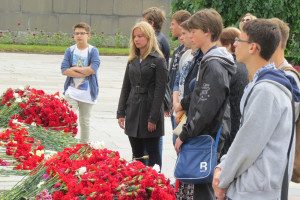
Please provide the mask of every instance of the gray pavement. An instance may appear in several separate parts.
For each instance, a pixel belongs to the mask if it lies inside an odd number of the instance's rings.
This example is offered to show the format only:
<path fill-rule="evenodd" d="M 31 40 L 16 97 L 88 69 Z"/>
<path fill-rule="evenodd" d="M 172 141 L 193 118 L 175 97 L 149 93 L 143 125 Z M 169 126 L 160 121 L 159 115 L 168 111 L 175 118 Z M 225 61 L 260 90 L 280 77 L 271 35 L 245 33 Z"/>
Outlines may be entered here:
<path fill-rule="evenodd" d="M 119 151 L 121 156 L 127 160 L 131 160 L 131 148 L 127 137 L 119 127 L 116 118 L 116 113 L 118 101 L 127 59 L 127 57 L 115 56 L 101 56 L 101 64 L 99 72 L 99 80 L 100 92 L 97 104 L 93 108 L 90 141 L 104 141 L 108 148 Z M 32 87 L 45 90 L 47 93 L 62 92 L 65 77 L 61 75 L 60 68 L 60 64 L 64 55 L 51 55 L 29 54 L 5 53 L 0 53 L 0 95 L 9 87 L 17 87 L 29 85 Z M 170 118 L 165 118 L 165 129 L 166 135 L 164 136 L 163 163 L 162 172 L 173 181 L 173 170 L 176 159 L 176 154 L 173 147 L 172 140 Z M 292 184 L 290 186 L 290 200 L 300 200 L 300 184 Z"/>

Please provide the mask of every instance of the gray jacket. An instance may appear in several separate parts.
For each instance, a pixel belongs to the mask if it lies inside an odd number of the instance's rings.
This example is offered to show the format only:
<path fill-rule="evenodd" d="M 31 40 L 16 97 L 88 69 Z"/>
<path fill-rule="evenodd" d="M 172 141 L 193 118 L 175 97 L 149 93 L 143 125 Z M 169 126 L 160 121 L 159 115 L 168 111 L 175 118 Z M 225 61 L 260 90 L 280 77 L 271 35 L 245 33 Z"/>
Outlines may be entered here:
<path fill-rule="evenodd" d="M 284 86 L 276 82 L 269 80 L 260 80 L 256 85 L 252 93 L 244 110 L 245 100 L 254 84 L 252 81 L 246 89 L 241 101 L 241 113 L 243 113 L 243 122 L 227 154 L 223 156 L 220 165 L 221 171 L 219 187 L 223 188 L 228 188 L 227 196 L 234 200 L 274 200 L 280 199 L 282 183 L 287 160 L 287 151 L 291 137 L 292 125 L 292 121 L 291 92 Z M 294 158 L 294 141 L 293 143 L 289 163 L 289 174 L 291 175 Z"/>

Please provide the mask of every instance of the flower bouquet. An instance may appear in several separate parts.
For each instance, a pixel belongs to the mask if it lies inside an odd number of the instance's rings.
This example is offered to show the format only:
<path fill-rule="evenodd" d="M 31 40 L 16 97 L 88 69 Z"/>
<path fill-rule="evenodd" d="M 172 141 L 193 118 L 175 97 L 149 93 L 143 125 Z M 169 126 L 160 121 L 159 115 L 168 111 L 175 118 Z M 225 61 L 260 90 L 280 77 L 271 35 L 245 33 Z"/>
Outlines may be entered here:
<path fill-rule="evenodd" d="M 60 152 L 41 164 L 26 178 L 11 190 L 4 193 L 0 194 L 0 199 L 4 200 L 19 199 L 57 199 L 61 200 L 84 199 L 115 200 L 113 199 L 124 200 L 135 199 L 140 200 L 149 199 L 157 200 L 161 199 L 166 200 L 170 199 L 175 200 L 175 195 L 174 190 L 170 185 L 170 181 L 161 174 L 157 173 L 154 169 L 147 167 L 138 161 L 128 163 L 124 159 L 120 158 L 119 153 L 111 150 L 92 147 L 94 145 L 82 144 L 78 144 L 70 148 L 65 148 L 64 151 Z"/>
<path fill-rule="evenodd" d="M 51 95 L 47 94 L 42 90 L 38 90 L 30 87 L 23 88 L 17 89 L 8 88 L 0 98 L 0 127 L 6 127 L 10 119 L 16 119 L 20 122 L 44 127 L 59 131 L 62 130 L 65 132 L 70 132 L 74 135 L 78 134 L 77 133 L 77 117 L 75 113 L 71 110 L 67 102 L 56 93 Z"/>
<path fill-rule="evenodd" d="M 33 169 L 44 160 L 44 156 L 45 150 L 49 152 L 55 151 L 62 151 L 66 147 L 72 146 L 76 144 L 77 140 L 71 135 L 65 133 L 61 131 L 47 130 L 45 128 L 23 124 L 12 119 L 9 123 L 9 127 L 1 132 L 0 133 L 0 148 L 5 151 L 0 151 L 0 155 L 2 159 L 5 159 L 5 166 L 10 166 L 5 168 L 0 169 L 0 175 L 22 175 L 26 174 Z M 21 172 L 15 170 L 26 170 Z"/>

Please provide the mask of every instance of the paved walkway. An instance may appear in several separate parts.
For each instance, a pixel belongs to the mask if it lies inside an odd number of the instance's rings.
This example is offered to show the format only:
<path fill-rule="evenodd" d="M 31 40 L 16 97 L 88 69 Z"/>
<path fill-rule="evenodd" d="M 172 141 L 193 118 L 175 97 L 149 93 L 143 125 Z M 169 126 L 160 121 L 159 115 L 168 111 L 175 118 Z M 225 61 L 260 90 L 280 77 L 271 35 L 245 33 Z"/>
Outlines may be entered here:
<path fill-rule="evenodd" d="M 108 148 L 119 151 L 122 157 L 128 160 L 131 160 L 131 150 L 128 139 L 121 129 L 118 126 L 116 118 L 116 113 L 118 101 L 127 59 L 126 57 L 114 56 L 101 56 L 101 63 L 99 77 L 100 92 L 98 102 L 93 108 L 91 128 L 92 130 L 90 139 L 94 141 L 98 140 L 105 142 Z M 26 54 L 4 53 L 0 53 L 0 95 L 9 87 L 17 88 L 17 87 L 29 85 L 36 88 L 45 90 L 46 92 L 51 93 L 58 91 L 62 92 L 63 85 L 65 78 L 61 75 L 60 68 L 60 64 L 64 55 L 48 55 Z M 176 158 L 176 155 L 172 143 L 171 134 L 171 126 L 169 118 L 166 119 L 165 129 L 166 135 L 164 138 L 163 163 L 162 172 L 173 181 L 173 170 Z M 300 184 L 290 184 L 290 192 L 291 200 L 300 200 Z"/>

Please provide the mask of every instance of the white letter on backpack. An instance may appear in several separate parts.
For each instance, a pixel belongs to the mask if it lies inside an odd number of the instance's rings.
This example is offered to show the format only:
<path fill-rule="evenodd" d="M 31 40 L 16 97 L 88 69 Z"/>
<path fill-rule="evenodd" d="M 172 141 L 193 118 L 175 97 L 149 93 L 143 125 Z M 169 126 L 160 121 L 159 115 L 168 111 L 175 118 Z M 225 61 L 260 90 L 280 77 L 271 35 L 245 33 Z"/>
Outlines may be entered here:
<path fill-rule="evenodd" d="M 200 165 L 200 171 L 203 172 L 207 170 L 207 162 L 201 162 Z M 203 169 L 204 167 L 204 171 Z"/>

